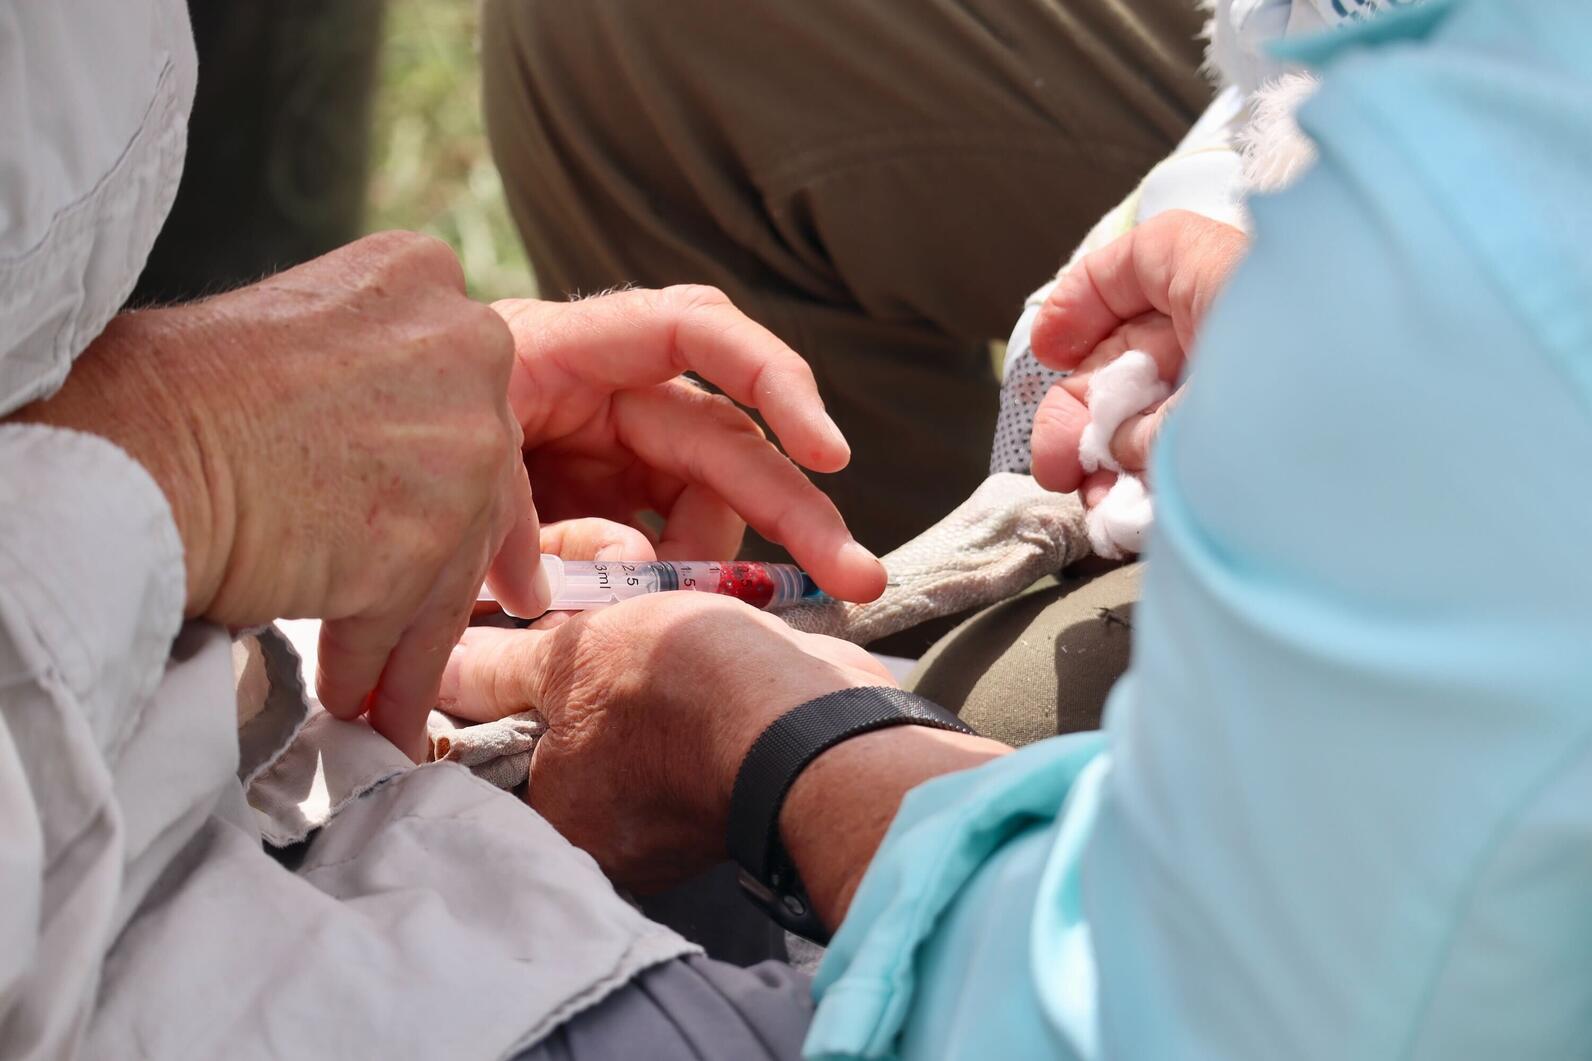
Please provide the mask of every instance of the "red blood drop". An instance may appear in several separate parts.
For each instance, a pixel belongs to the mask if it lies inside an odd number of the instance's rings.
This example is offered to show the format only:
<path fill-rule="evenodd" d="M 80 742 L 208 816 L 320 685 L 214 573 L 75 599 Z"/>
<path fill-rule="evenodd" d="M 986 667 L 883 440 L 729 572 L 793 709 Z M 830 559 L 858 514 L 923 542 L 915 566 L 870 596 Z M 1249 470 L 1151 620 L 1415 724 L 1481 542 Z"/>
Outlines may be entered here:
<path fill-rule="evenodd" d="M 758 608 L 766 608 L 773 599 L 775 587 L 773 579 L 763 564 L 752 562 L 733 562 L 722 565 L 718 590 L 720 594 L 732 596 Z"/>

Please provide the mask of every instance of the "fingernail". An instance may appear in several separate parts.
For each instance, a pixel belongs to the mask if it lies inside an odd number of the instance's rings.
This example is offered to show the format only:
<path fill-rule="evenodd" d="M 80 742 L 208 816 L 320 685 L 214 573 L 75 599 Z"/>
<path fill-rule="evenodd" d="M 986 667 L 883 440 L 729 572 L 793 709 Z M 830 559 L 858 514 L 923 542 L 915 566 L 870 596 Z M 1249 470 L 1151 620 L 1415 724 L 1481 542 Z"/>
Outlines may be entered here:
<path fill-rule="evenodd" d="M 514 618 L 528 621 L 536 619 L 547 611 L 553 597 L 551 582 L 547 567 L 547 562 L 539 562 L 528 587 L 529 605 L 521 611 L 510 608 L 500 599 L 497 604 L 505 614 Z"/>

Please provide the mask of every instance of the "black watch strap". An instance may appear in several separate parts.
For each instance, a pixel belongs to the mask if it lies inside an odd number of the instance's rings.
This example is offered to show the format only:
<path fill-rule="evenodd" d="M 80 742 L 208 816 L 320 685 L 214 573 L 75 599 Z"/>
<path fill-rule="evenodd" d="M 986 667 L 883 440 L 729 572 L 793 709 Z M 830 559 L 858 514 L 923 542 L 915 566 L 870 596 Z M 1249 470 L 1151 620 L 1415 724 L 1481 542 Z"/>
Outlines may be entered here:
<path fill-rule="evenodd" d="M 975 732 L 949 711 L 917 695 L 889 687 L 857 687 L 838 691 L 803 703 L 775 720 L 756 740 L 740 765 L 732 793 L 727 834 L 729 852 L 741 869 L 741 882 L 748 895 L 785 929 L 823 943 L 829 935 L 817 917 L 779 837 L 779 818 L 784 799 L 802 770 L 825 751 L 850 738 L 890 726 L 913 724 L 971 734 Z"/>

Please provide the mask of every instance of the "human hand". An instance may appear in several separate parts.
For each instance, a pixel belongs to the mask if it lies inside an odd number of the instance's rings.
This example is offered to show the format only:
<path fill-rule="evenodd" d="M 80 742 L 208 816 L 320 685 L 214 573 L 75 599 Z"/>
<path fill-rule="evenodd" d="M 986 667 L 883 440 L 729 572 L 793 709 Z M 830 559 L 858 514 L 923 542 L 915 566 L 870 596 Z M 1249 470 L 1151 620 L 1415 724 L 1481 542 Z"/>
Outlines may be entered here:
<path fill-rule="evenodd" d="M 858 645 L 796 631 L 777 618 L 732 599 L 698 593 L 663 593 L 572 616 L 551 630 L 469 629 L 451 657 L 443 686 L 441 707 L 461 717 L 485 721 L 535 707 L 549 726 L 533 754 L 528 802 L 572 842 L 591 853 L 612 878 L 639 892 L 656 891 L 724 859 L 729 798 L 740 763 L 756 738 L 778 715 L 810 699 L 850 686 L 895 684 L 885 669 Z"/>
<path fill-rule="evenodd" d="M 449 651 L 464 627 L 484 574 L 509 528 L 537 526 L 519 450 L 521 431 L 505 400 L 514 353 L 510 332 L 496 313 L 466 298 L 461 268 L 445 244 L 413 234 L 388 233 L 366 239 L 256 284 L 200 303 L 122 315 L 85 354 L 58 395 L 23 412 L 27 418 L 104 434 L 148 468 L 171 502 L 187 556 L 188 613 L 238 628 L 285 617 L 323 618 L 317 685 L 324 707 L 343 719 L 368 711 L 372 725 L 413 757 L 424 748 L 424 727 Z M 531 583 L 537 554 L 507 556 L 494 571 L 494 589 L 512 608 L 540 611 Z"/>
<path fill-rule="evenodd" d="M 619 561 L 645 563 L 657 560 L 654 544 L 643 532 L 632 526 L 594 517 L 567 520 L 541 525 L 539 532 L 539 554 L 555 555 L 564 560 L 589 561 Z M 548 611 L 529 624 L 535 629 L 550 628 L 570 618 L 571 612 Z M 477 601 L 474 612 L 476 617 L 502 614 L 499 604 L 494 600 Z"/>
<path fill-rule="evenodd" d="M 633 290 L 572 302 L 509 300 L 494 305 L 513 329 L 518 353 L 509 398 L 525 434 L 526 459 L 541 515 L 552 520 L 591 515 L 631 524 L 643 510 L 665 517 L 656 552 L 663 559 L 729 559 L 738 551 L 746 523 L 785 547 L 828 593 L 844 600 L 867 601 L 881 594 L 887 576 L 876 558 L 852 538 L 834 505 L 791 461 L 819 472 L 837 471 L 849 461 L 849 447 L 823 408 L 811 371 L 799 356 L 710 287 L 674 287 L 662 290 Z M 791 457 L 781 454 L 736 402 L 759 409 Z M 730 396 L 711 394 L 680 375 L 692 371 Z M 505 549 L 529 549 L 535 538 L 528 532 Z"/>
<path fill-rule="evenodd" d="M 1032 469 L 1040 485 L 1059 492 L 1081 491 L 1085 504 L 1092 507 L 1109 491 L 1118 473 L 1103 469 L 1087 475 L 1079 456 L 1079 444 L 1090 421 L 1088 390 L 1092 372 L 1130 350 L 1142 350 L 1155 360 L 1161 380 L 1172 383 L 1181 377 L 1201 321 L 1248 245 L 1243 231 L 1184 210 L 1156 216 L 1078 263 L 1062 275 L 1035 320 L 1031 345 L 1038 361 L 1074 373 L 1051 388 L 1036 412 L 1032 440 Z M 1157 407 L 1123 421 L 1110 441 L 1112 454 L 1126 471 L 1141 472 L 1147 467 L 1150 448 L 1166 415 L 1182 394 L 1181 388 Z"/>
<path fill-rule="evenodd" d="M 563 560 L 649 562 L 658 559 L 653 543 L 644 533 L 635 527 L 601 518 L 579 518 L 544 524 L 540 529 L 540 553 L 560 556 Z"/>

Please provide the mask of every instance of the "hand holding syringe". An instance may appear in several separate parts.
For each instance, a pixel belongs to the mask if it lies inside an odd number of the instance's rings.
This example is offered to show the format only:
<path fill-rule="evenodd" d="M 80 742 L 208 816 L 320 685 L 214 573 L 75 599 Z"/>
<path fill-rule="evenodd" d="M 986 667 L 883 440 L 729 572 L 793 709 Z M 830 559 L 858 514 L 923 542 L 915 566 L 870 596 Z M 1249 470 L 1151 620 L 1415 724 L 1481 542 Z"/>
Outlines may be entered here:
<path fill-rule="evenodd" d="M 823 597 L 813 580 L 796 565 L 742 561 L 574 561 L 543 553 L 540 560 L 549 582 L 552 595 L 548 611 L 578 611 L 597 608 L 653 593 L 678 590 L 704 592 L 730 596 L 763 610 Z M 480 600 L 494 600 L 489 591 L 482 588 Z"/>

